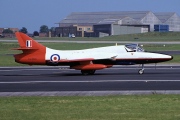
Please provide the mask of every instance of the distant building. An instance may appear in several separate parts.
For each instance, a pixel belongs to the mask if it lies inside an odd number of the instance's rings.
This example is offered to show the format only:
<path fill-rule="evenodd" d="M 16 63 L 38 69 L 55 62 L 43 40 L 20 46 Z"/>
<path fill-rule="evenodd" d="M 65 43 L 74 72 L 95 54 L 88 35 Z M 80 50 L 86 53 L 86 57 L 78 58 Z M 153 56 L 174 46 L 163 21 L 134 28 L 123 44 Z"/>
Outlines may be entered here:
<path fill-rule="evenodd" d="M 56 28 L 55 32 L 56 36 L 65 37 L 63 36 L 67 37 L 70 34 L 74 34 L 77 36 L 81 37 L 86 36 L 84 37 L 91 36 L 99 36 L 103 34 L 104 35 L 118 35 L 125 34 L 142 33 L 152 31 L 154 31 L 154 25 L 162 24 L 165 25 L 169 25 L 169 30 L 172 31 L 180 31 L 180 17 L 175 13 L 167 13 L 169 12 L 163 13 L 153 13 L 150 11 L 121 11 L 117 12 L 74 12 L 69 15 L 58 23 L 59 27 Z M 84 30 L 88 27 L 89 31 Z"/>
<path fill-rule="evenodd" d="M 11 38 L 15 37 L 15 32 L 19 31 L 19 29 L 17 28 L 0 28 L 0 36 L 8 37 Z M 13 33 L 4 33 L 2 32 L 6 29 L 10 29 Z"/>
<path fill-rule="evenodd" d="M 161 22 L 161 24 L 166 25 L 170 26 L 169 27 L 169 31 L 180 31 L 180 16 L 179 16 L 174 12 L 160 12 L 158 13 L 154 13 L 158 18 Z"/>
<path fill-rule="evenodd" d="M 78 25 L 80 26 L 76 25 L 72 25 L 72 26 L 56 27 L 55 30 L 55 32 L 56 36 L 61 37 L 68 37 L 73 34 L 77 37 L 84 37 L 84 33 L 87 32 L 93 32 L 92 29 L 93 31 L 93 26 L 82 26 Z"/>
<path fill-rule="evenodd" d="M 17 28 L 8 28 L 14 32 L 12 33 L 18 32 L 20 30 Z"/>
<path fill-rule="evenodd" d="M 18 32 L 20 30 L 17 28 L 0 28 L 0 32 L 2 32 L 6 29 L 10 29 L 13 33 Z"/>
<path fill-rule="evenodd" d="M 39 33 L 39 37 L 48 37 L 48 33 Z"/>
<path fill-rule="evenodd" d="M 4 28 L 0 28 L 0 37 L 4 36 L 2 35 Z"/>

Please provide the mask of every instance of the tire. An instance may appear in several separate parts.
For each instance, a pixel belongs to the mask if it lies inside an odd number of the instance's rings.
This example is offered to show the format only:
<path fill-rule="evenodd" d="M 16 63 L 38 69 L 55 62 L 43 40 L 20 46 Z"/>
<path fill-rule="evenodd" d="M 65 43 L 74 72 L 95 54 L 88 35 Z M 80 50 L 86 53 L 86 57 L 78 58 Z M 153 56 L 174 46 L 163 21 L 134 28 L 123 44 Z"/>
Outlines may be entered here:
<path fill-rule="evenodd" d="M 96 70 L 81 70 L 82 75 L 94 75 L 95 71 Z"/>
<path fill-rule="evenodd" d="M 142 68 L 140 71 L 139 69 L 139 74 L 143 74 L 144 72 L 144 70 Z"/>

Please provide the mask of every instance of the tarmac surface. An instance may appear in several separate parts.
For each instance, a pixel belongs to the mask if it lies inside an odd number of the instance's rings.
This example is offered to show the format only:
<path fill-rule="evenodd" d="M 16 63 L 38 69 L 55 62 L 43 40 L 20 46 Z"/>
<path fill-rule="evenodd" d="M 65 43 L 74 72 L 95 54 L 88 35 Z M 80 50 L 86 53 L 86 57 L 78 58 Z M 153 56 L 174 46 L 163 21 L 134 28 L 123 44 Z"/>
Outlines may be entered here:
<path fill-rule="evenodd" d="M 86 75 L 88 76 L 81 75 L 80 71 L 76 70 L 68 69 L 68 67 L 36 67 L 38 66 L 32 67 L 0 67 L 0 96 L 73 96 L 90 95 L 99 96 L 103 95 L 140 94 L 180 94 L 180 65 L 159 65 L 156 67 L 152 64 L 150 65 L 145 65 L 145 71 L 143 75 L 139 75 L 138 72 L 141 66 L 115 66 L 111 68 L 107 69 L 101 70 L 96 71 L 95 75 Z"/>
<path fill-rule="evenodd" d="M 142 76 L 138 74 L 139 66 L 114 66 L 116 67 L 96 71 L 95 75 L 89 75 L 87 76 L 81 75 L 80 71 L 68 69 L 68 67 L 6 67 L 0 67 L 0 96 L 85 96 L 91 96 L 114 95 L 120 95 L 143 94 L 180 94 L 180 65 L 159 65 L 156 67 L 152 64 L 150 65 L 145 65 L 145 72 Z M 63 40 L 65 41 L 51 40 L 37 40 L 40 42 L 62 42 L 91 43 L 119 43 L 123 44 L 128 43 L 137 43 L 132 41 L 79 41 L 72 41 Z M 180 51 L 158 51 L 161 53 L 172 55 L 179 55 Z M 155 44 L 180 44 L 180 42 L 155 42 Z M 154 42 L 137 42 L 143 44 L 154 44 Z M 4 42 L 17 42 L 17 40 L 4 40 Z"/>

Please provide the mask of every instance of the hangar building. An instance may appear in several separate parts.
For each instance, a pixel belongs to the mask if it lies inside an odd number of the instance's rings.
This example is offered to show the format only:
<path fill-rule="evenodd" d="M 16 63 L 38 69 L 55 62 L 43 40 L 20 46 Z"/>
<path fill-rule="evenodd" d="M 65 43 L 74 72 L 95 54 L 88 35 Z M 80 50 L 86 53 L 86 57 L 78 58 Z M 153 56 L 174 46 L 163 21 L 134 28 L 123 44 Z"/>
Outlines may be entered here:
<path fill-rule="evenodd" d="M 157 15 L 158 18 L 161 22 L 161 24 L 168 25 L 169 25 L 169 31 L 180 31 L 180 17 L 174 12 L 167 12 L 163 13 L 159 12 L 160 13 L 154 13 L 156 17 Z"/>
<path fill-rule="evenodd" d="M 111 35 L 131 34 L 136 33 L 142 33 L 152 31 L 154 31 L 154 25 L 169 25 L 169 30 L 172 31 L 180 31 L 180 17 L 175 13 L 153 13 L 150 11 L 121 11 L 117 12 L 74 12 L 69 15 L 58 23 L 59 27 L 56 28 L 56 35 L 64 37 L 65 35 L 66 37 L 70 34 L 75 34 L 76 36 L 83 37 L 91 36 L 92 37 L 97 37 Z"/>

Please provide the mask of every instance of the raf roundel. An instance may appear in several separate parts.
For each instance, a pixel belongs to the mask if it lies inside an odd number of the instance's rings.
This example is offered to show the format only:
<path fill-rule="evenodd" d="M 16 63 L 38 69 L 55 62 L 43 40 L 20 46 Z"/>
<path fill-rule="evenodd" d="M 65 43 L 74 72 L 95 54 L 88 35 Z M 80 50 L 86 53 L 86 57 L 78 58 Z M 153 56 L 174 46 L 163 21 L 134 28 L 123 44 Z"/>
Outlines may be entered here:
<path fill-rule="evenodd" d="M 53 54 L 52 56 L 51 54 L 50 60 L 53 62 L 58 62 L 60 60 L 60 56 L 57 54 Z"/>

